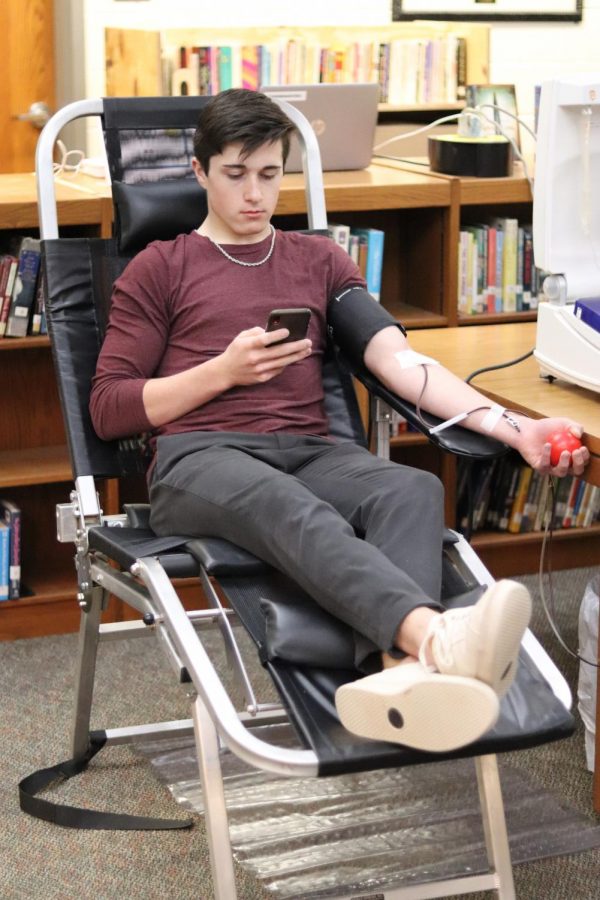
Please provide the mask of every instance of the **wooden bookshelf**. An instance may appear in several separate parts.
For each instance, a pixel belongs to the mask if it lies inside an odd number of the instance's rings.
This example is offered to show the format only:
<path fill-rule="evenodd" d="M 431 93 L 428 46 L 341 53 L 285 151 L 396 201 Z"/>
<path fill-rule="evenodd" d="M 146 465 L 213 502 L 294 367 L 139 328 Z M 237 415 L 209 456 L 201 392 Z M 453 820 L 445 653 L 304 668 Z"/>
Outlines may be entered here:
<path fill-rule="evenodd" d="M 3 387 L 0 399 L 0 495 L 15 501 L 22 509 L 22 571 L 23 595 L 19 600 L 0 603 L 0 640 L 71 630 L 77 627 L 78 609 L 74 599 L 76 588 L 73 565 L 73 547 L 56 543 L 55 507 L 58 502 L 68 502 L 72 479 L 48 336 L 0 339 L 0 377 Z M 66 234 L 110 235 L 112 206 L 108 187 L 94 179 L 78 175 L 57 178 L 56 190 L 59 221 Z M 36 183 L 32 173 L 0 175 L 0 248 L 3 252 L 24 234 L 38 234 Z M 67 629 L 62 606 L 73 610 Z"/>

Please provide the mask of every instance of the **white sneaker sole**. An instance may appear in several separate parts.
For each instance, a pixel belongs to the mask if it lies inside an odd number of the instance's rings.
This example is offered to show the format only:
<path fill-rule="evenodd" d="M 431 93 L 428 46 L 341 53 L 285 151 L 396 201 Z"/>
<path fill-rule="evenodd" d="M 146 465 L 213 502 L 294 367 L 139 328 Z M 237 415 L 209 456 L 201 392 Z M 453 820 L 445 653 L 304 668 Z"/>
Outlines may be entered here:
<path fill-rule="evenodd" d="M 531 617 L 531 598 L 527 589 L 517 581 L 503 580 L 492 585 L 477 604 L 479 608 L 477 616 L 480 620 L 480 649 L 474 676 L 492 687 L 500 698 L 505 695 L 514 679 L 518 665 L 518 657 L 520 644 Z"/>
<path fill-rule="evenodd" d="M 495 724 L 499 713 L 498 695 L 487 685 L 474 679 L 428 672 L 419 663 L 401 665 L 344 685 L 337 690 L 335 700 L 340 720 L 347 730 L 362 737 L 396 743 L 419 750 L 433 752 L 452 751 L 476 741 Z"/>

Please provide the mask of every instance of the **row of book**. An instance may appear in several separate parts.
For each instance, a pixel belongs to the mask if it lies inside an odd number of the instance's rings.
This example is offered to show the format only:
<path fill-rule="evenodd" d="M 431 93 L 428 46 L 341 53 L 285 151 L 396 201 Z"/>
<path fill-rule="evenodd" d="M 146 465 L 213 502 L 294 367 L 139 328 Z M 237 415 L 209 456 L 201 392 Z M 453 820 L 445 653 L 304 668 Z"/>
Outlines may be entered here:
<path fill-rule="evenodd" d="M 21 592 L 21 511 L 17 504 L 8 499 L 0 498 L 0 601 L 18 599 Z"/>
<path fill-rule="evenodd" d="M 472 531 L 486 530 L 508 532 L 517 534 L 545 530 L 549 525 L 555 530 L 590 526 L 600 521 L 600 487 L 573 475 L 553 480 L 509 455 L 489 463 L 474 463 L 472 509 Z M 457 491 L 458 512 L 457 520 L 461 529 L 465 531 L 468 523 L 468 463 L 460 463 Z"/>
<path fill-rule="evenodd" d="M 291 39 L 262 44 L 232 43 L 228 45 L 179 47 L 171 75 L 170 93 L 213 95 L 232 86 L 258 90 L 259 86 L 295 84 L 375 82 L 380 85 L 380 102 L 395 105 L 454 102 L 465 97 L 466 83 L 466 39 L 455 35 L 447 35 L 436 39 L 400 39 L 385 41 L 362 40 L 326 46 L 311 40 Z"/>
<path fill-rule="evenodd" d="M 494 217 L 489 222 L 461 226 L 458 253 L 458 315 L 509 313 L 536 309 L 545 276 L 534 264 L 532 230 L 529 224 L 520 225 L 516 218 L 504 217 Z"/>
<path fill-rule="evenodd" d="M 23 337 L 29 334 L 46 334 L 46 327 L 42 280 L 40 276 L 40 241 L 31 237 L 23 237 L 16 253 L 8 253 L 0 255 L 0 337 Z"/>
<path fill-rule="evenodd" d="M 381 229 L 369 228 L 352 228 L 346 224 L 331 223 L 328 227 L 330 236 L 347 252 L 358 266 L 366 282 L 369 293 L 379 302 L 381 297 L 381 286 L 383 262 L 384 240 L 384 233 Z"/>

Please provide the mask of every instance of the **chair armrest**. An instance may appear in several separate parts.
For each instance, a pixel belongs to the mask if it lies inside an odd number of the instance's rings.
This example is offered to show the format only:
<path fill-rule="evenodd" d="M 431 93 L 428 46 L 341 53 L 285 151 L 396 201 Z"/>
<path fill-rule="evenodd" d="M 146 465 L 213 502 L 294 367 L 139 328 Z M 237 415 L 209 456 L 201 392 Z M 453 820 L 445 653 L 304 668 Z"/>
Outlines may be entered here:
<path fill-rule="evenodd" d="M 443 450 L 458 456 L 474 459 L 491 460 L 502 456 L 510 450 L 508 445 L 492 437 L 475 432 L 457 425 L 452 426 L 432 435 L 418 416 L 415 405 L 403 399 L 383 385 L 366 367 L 353 365 L 342 355 L 343 362 L 357 379 L 364 385 L 371 395 L 379 398 L 404 417 L 418 431 L 425 435 L 431 443 Z M 440 424 L 442 420 L 427 412 L 427 417 L 430 427 Z"/>

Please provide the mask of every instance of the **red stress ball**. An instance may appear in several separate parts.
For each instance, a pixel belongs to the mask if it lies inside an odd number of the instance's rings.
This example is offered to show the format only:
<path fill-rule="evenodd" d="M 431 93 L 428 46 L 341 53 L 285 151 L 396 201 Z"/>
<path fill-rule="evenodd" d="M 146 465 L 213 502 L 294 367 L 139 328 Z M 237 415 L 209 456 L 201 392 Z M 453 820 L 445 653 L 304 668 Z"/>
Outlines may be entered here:
<path fill-rule="evenodd" d="M 559 463 L 562 452 L 566 450 L 571 453 L 582 446 L 581 440 L 567 430 L 553 433 L 548 439 L 551 446 L 551 453 L 550 460 L 553 467 Z"/>

